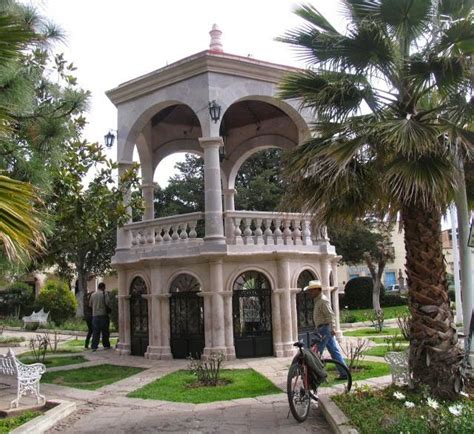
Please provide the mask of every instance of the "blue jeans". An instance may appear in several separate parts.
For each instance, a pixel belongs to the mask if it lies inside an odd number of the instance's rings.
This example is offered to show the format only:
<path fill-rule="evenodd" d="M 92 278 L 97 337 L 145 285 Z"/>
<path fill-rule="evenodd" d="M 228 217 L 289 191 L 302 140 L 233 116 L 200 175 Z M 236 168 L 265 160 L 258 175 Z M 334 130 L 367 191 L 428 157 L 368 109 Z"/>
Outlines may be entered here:
<path fill-rule="evenodd" d="M 109 318 L 106 314 L 102 316 L 93 316 L 92 318 L 93 332 L 91 349 L 97 349 L 100 341 L 100 337 L 102 334 L 102 343 L 104 348 L 110 348 L 109 334 L 109 325 L 110 323 Z"/>
<path fill-rule="evenodd" d="M 321 342 L 318 346 L 318 350 L 321 356 L 326 346 L 332 358 L 337 361 L 346 366 L 345 362 L 342 355 L 338 344 L 335 338 L 331 333 L 331 329 L 329 325 L 322 325 L 317 328 L 316 332 L 320 334 L 322 338 Z M 338 367 L 337 367 L 339 372 L 341 376 L 346 377 L 347 373 Z"/>

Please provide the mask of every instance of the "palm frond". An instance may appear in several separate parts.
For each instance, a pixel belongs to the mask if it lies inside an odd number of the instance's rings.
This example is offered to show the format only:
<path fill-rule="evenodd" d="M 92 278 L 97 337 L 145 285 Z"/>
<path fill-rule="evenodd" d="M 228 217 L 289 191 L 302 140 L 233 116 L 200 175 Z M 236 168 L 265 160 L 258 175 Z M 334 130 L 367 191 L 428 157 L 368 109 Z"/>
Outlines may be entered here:
<path fill-rule="evenodd" d="M 442 16 L 448 17 L 454 20 L 462 19 L 466 17 L 473 10 L 474 6 L 474 0 L 442 0 L 437 2 L 438 4 L 438 13 Z"/>
<path fill-rule="evenodd" d="M 448 52 L 461 53 L 467 55 L 472 55 L 474 52 L 474 25 L 471 19 L 463 19 L 450 24 L 450 27 L 443 31 L 442 35 L 434 49 L 435 52 L 444 53 Z"/>

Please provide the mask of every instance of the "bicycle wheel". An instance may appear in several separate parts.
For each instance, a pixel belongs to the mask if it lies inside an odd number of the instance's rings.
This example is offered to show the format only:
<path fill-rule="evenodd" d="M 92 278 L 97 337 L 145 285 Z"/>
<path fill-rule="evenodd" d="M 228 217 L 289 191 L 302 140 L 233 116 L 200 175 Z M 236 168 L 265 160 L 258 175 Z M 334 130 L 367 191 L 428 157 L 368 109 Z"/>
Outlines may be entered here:
<path fill-rule="evenodd" d="M 290 366 L 287 379 L 287 393 L 290 410 L 294 418 L 299 422 L 305 421 L 309 413 L 311 397 L 310 397 L 309 390 L 306 390 L 304 383 L 304 369 L 302 365 L 298 363 L 295 363 Z"/>
<path fill-rule="evenodd" d="M 327 375 L 327 383 L 324 384 L 331 387 L 339 385 L 343 385 L 346 393 L 350 391 L 352 386 L 352 376 L 348 368 L 343 364 L 335 360 L 331 359 L 322 359 Z M 342 376 L 347 378 L 345 379 L 338 379 Z M 341 373 L 344 372 L 344 375 Z"/>

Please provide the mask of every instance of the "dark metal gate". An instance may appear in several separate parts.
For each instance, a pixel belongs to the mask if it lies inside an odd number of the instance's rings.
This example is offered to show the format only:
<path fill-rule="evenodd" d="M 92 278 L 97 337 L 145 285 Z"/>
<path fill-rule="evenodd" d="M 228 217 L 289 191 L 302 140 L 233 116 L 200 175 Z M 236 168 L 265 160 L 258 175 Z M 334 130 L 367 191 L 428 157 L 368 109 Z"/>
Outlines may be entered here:
<path fill-rule="evenodd" d="M 171 332 L 170 341 L 171 351 L 174 358 L 186 358 L 191 355 L 194 358 L 200 358 L 205 345 L 204 334 L 204 309 L 203 298 L 198 296 L 198 292 L 200 288 L 199 282 L 192 276 L 187 274 L 182 274 L 173 280 L 170 290 L 171 294 L 170 301 L 170 326 Z"/>
<path fill-rule="evenodd" d="M 299 292 L 297 295 L 297 307 L 298 329 L 298 340 L 301 341 L 308 347 L 310 343 L 310 334 L 314 331 L 313 314 L 313 310 L 314 302 L 307 292 Z M 297 286 L 302 289 L 309 284 L 309 281 L 315 279 L 314 275 L 310 270 L 305 270 L 298 276 Z"/>
<path fill-rule="evenodd" d="M 142 296 L 147 294 L 146 284 L 142 278 L 136 277 L 132 282 L 130 290 L 130 300 L 131 342 L 131 354 L 134 355 L 143 356 L 147 349 L 149 343 L 148 322 L 148 304 L 147 299 Z"/>
<path fill-rule="evenodd" d="M 272 321 L 271 302 L 271 287 L 269 282 L 265 276 L 259 272 L 252 271 L 241 274 L 234 283 L 233 292 L 233 316 L 234 338 L 236 357 L 241 358 L 271 356 L 273 355 Z"/>

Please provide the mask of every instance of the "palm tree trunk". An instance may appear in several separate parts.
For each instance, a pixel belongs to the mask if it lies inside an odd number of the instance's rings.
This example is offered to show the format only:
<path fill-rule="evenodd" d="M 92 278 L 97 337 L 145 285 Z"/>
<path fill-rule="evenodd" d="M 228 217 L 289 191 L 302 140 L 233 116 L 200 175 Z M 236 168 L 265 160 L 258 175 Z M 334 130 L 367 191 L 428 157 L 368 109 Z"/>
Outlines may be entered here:
<path fill-rule="evenodd" d="M 410 366 L 412 370 L 415 385 L 426 384 L 431 388 L 432 393 L 441 398 L 452 398 L 459 392 L 462 382 L 461 364 L 462 356 L 462 351 L 457 345 L 458 338 L 448 297 L 448 290 L 444 260 L 441 241 L 441 214 L 439 210 L 428 210 L 419 205 L 402 208 L 402 217 L 405 231 L 406 263 L 409 303 L 412 319 L 410 331 Z"/>

